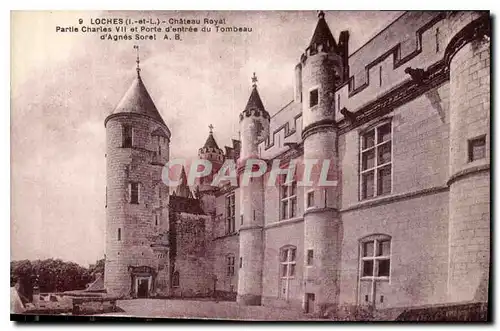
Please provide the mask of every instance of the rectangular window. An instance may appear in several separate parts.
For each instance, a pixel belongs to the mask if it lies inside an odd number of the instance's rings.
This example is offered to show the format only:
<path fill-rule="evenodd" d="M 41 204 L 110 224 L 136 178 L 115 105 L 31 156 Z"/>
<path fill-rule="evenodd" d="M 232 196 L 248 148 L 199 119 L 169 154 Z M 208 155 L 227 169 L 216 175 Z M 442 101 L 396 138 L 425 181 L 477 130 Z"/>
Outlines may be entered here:
<path fill-rule="evenodd" d="M 318 105 L 319 101 L 319 92 L 317 88 L 312 90 L 311 89 L 309 96 L 309 107 L 312 108 Z"/>
<path fill-rule="evenodd" d="M 436 53 L 438 53 L 440 49 L 439 46 L 439 40 L 440 34 L 439 27 L 436 28 L 435 37 L 435 49 Z"/>
<path fill-rule="evenodd" d="M 288 200 L 283 200 L 281 203 L 281 219 L 286 219 L 290 218 L 288 216 Z"/>
<path fill-rule="evenodd" d="M 384 123 L 368 131 L 361 135 L 360 172 L 360 198 L 365 199 L 387 194 L 390 194 L 392 190 L 392 132 L 391 123 Z"/>
<path fill-rule="evenodd" d="M 139 183 L 135 182 L 131 183 L 129 183 L 129 200 L 131 204 L 139 204 Z"/>
<path fill-rule="evenodd" d="M 242 256 L 241 258 L 240 256 L 239 263 L 239 268 L 242 268 L 243 262 Z"/>
<path fill-rule="evenodd" d="M 378 173 L 378 186 L 377 191 L 379 196 L 380 195 L 387 194 L 391 192 L 391 170 L 390 166 L 388 166 L 383 168 L 379 168 Z"/>
<path fill-rule="evenodd" d="M 485 136 L 469 140 L 468 144 L 468 148 L 469 162 L 476 161 L 474 160 L 482 159 L 486 157 L 486 142 Z"/>
<path fill-rule="evenodd" d="M 377 242 L 378 244 L 377 256 L 389 256 L 390 252 L 390 241 L 388 240 L 380 240 Z"/>
<path fill-rule="evenodd" d="M 309 207 L 313 207 L 315 203 L 314 202 L 314 191 L 312 191 L 307 193 L 307 205 L 308 209 Z"/>
<path fill-rule="evenodd" d="M 227 275 L 230 276 L 234 276 L 235 270 L 234 271 L 235 263 L 235 257 L 231 255 L 229 256 L 227 256 Z"/>
<path fill-rule="evenodd" d="M 363 272 L 362 276 L 364 277 L 369 276 L 373 276 L 373 261 L 371 260 L 367 260 L 369 261 L 363 261 Z"/>
<path fill-rule="evenodd" d="M 226 196 L 226 234 L 234 233 L 235 231 L 235 197 L 234 193 L 233 193 Z"/>
<path fill-rule="evenodd" d="M 120 241 L 121 241 L 121 228 L 118 228 L 117 235 L 117 240 Z"/>
<path fill-rule="evenodd" d="M 288 294 L 290 286 L 290 282 L 295 278 L 296 258 L 296 247 L 287 247 L 281 249 L 280 254 L 280 266 L 279 264 L 280 270 L 280 297 L 283 299 L 288 300 Z"/>
<path fill-rule="evenodd" d="M 280 219 L 283 220 L 295 217 L 297 216 L 297 183 L 295 179 L 290 182 L 286 183 L 286 175 L 283 175 L 280 180 L 281 181 L 280 188 Z"/>
<path fill-rule="evenodd" d="M 361 277 L 371 279 L 387 279 L 390 274 L 390 268 L 391 240 L 386 236 L 383 237 L 364 241 L 361 245 Z"/>
<path fill-rule="evenodd" d="M 288 265 L 286 264 L 282 264 L 281 267 L 282 273 L 281 271 L 281 276 L 284 277 L 288 275 Z"/>
<path fill-rule="evenodd" d="M 175 287 L 179 287 L 180 285 L 180 275 L 178 271 L 176 271 L 173 273 L 172 282 L 172 286 Z"/>
<path fill-rule="evenodd" d="M 377 276 L 380 277 L 387 277 L 389 276 L 390 264 L 390 260 L 388 259 L 384 260 L 379 260 L 378 263 L 379 263 L 378 268 L 378 272 Z"/>
<path fill-rule="evenodd" d="M 297 199 L 295 198 L 291 198 L 293 199 L 290 199 L 291 204 L 290 209 L 290 218 L 292 218 L 296 217 L 297 203 Z"/>
<path fill-rule="evenodd" d="M 363 256 L 366 257 L 368 256 L 369 257 L 373 256 L 374 252 L 374 242 L 372 241 L 368 241 L 363 244 Z"/>
<path fill-rule="evenodd" d="M 158 226 L 159 224 L 159 217 L 158 213 L 155 213 L 155 226 Z"/>
<path fill-rule="evenodd" d="M 314 254 L 312 249 L 309 249 L 307 252 L 307 265 L 312 267 L 313 263 Z"/>
<path fill-rule="evenodd" d="M 366 173 L 362 174 L 362 197 L 363 199 L 370 198 L 374 196 L 374 189 L 373 191 L 374 185 L 374 175 L 373 171 L 371 171 Z"/>
<path fill-rule="evenodd" d="M 133 146 L 133 128 L 129 125 L 123 125 L 122 128 L 122 147 L 129 148 Z"/>
<path fill-rule="evenodd" d="M 295 275 L 295 266 L 296 266 L 295 264 L 291 264 L 290 267 L 289 271 L 290 273 L 290 277 L 294 277 Z"/>

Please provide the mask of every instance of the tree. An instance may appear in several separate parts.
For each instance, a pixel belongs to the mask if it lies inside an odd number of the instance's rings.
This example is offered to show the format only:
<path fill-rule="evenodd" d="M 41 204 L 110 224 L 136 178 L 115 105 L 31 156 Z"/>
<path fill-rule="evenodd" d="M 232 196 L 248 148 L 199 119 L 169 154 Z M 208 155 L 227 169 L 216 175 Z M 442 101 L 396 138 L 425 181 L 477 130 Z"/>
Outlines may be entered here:
<path fill-rule="evenodd" d="M 34 276 L 32 263 L 28 260 L 23 260 L 19 261 L 11 261 L 11 286 L 14 286 L 17 282 L 18 286 L 18 293 L 23 303 L 30 302 L 32 301 Z"/>
<path fill-rule="evenodd" d="M 92 277 L 95 280 L 97 278 L 97 274 L 102 274 L 100 275 L 104 276 L 105 264 L 105 258 L 104 258 L 97 260 L 95 264 L 89 266 L 89 272 Z"/>
<path fill-rule="evenodd" d="M 87 268 L 85 268 L 73 262 L 66 262 L 59 259 L 47 259 L 34 261 L 24 260 L 11 262 L 11 286 L 13 281 L 19 281 L 24 295 L 31 300 L 33 287 L 36 279 L 40 292 L 60 292 L 64 291 L 85 289 L 85 286 L 92 280 L 92 276 Z"/>

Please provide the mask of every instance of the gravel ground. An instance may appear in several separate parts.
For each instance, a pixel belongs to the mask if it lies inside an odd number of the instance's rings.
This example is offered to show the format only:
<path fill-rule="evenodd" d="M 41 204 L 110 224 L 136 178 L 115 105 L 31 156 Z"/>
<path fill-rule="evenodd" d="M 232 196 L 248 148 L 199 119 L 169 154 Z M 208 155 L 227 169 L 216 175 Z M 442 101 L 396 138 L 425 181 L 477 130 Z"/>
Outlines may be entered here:
<path fill-rule="evenodd" d="M 155 299 L 135 299 L 133 300 L 122 300 L 117 302 L 117 306 L 124 310 L 124 313 L 110 313 L 104 315 L 111 316 L 128 316 L 154 318 L 154 317 L 169 318 L 204 318 L 228 320 L 246 320 L 281 321 L 312 320 L 314 319 L 298 310 L 259 306 L 241 306 L 234 302 L 221 302 L 194 300 L 177 300 Z"/>

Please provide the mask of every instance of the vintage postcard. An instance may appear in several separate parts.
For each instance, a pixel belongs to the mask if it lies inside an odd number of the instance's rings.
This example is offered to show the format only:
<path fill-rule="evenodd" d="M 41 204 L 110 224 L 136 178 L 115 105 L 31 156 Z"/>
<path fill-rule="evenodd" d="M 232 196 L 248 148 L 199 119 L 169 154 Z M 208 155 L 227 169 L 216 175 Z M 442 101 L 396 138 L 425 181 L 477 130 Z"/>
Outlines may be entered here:
<path fill-rule="evenodd" d="M 309 11 L 11 11 L 11 318 L 15 320 L 90 316 L 94 319 L 142 318 L 274 321 L 489 321 L 490 292 L 490 87 L 491 19 L 489 11 Z"/>

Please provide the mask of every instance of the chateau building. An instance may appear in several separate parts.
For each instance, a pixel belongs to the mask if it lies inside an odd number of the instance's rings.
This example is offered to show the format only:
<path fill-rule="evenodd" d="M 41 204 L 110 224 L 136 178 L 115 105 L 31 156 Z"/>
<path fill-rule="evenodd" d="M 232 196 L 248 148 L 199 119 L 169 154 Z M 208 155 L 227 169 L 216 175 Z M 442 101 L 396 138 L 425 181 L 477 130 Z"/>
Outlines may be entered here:
<path fill-rule="evenodd" d="M 113 295 L 137 297 L 160 296 L 198 296 L 225 295 L 244 305 L 266 305 L 302 308 L 306 312 L 322 313 L 345 306 L 369 305 L 378 309 L 464 302 L 484 302 L 488 300 L 490 252 L 490 18 L 487 12 L 426 12 L 405 12 L 356 51 L 349 53 L 349 31 L 343 31 L 337 39 L 332 35 L 323 12 L 319 12 L 316 27 L 295 68 L 294 99 L 286 102 L 282 109 L 267 109 L 260 96 L 268 92 L 258 89 L 255 78 L 247 104 L 239 110 L 240 138 L 223 149 L 219 147 L 211 130 L 204 146 L 199 149 L 198 158 L 211 161 L 216 173 L 227 159 L 234 160 L 242 168 L 245 160 L 258 158 L 271 166 L 276 159 L 284 169 L 292 162 L 304 163 L 311 159 L 330 160 L 328 178 L 337 181 L 337 186 L 299 186 L 296 179 L 279 177 L 274 186 L 265 185 L 272 173 L 253 178 L 247 185 L 211 185 L 213 176 L 200 178 L 194 191 L 188 186 L 186 172 L 182 172 L 179 186 L 172 193 L 162 181 L 162 170 L 169 157 L 170 131 L 157 110 L 142 81 L 139 67 L 134 81 L 114 112 L 105 119 L 107 138 L 107 207 L 105 287 Z"/>

